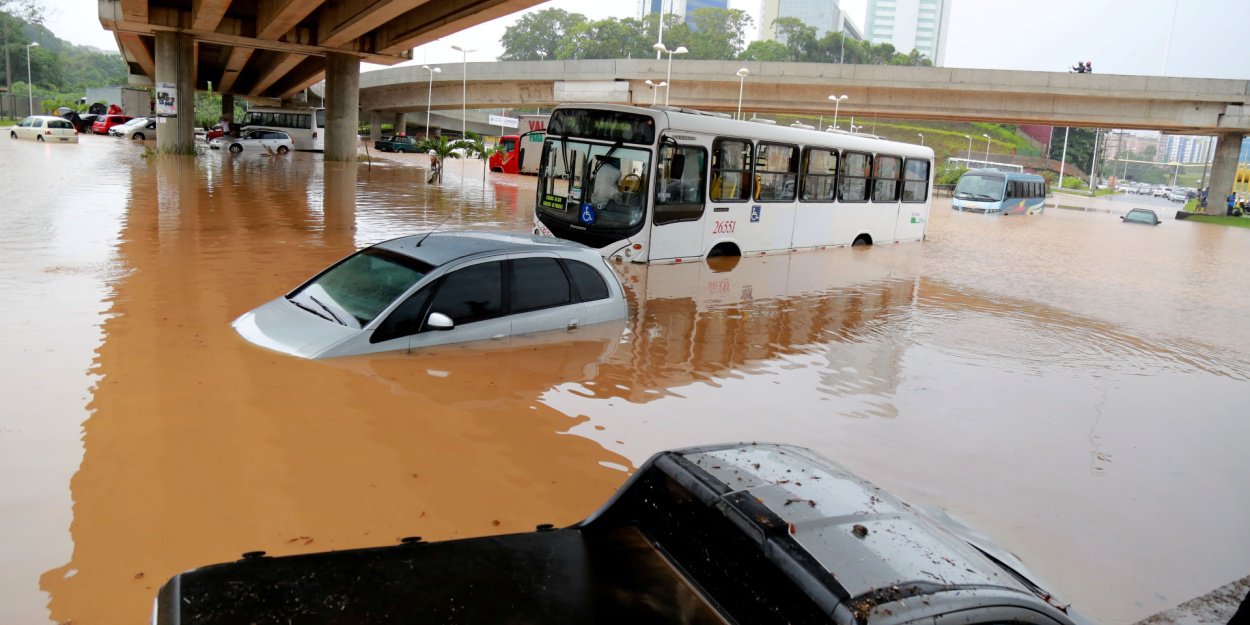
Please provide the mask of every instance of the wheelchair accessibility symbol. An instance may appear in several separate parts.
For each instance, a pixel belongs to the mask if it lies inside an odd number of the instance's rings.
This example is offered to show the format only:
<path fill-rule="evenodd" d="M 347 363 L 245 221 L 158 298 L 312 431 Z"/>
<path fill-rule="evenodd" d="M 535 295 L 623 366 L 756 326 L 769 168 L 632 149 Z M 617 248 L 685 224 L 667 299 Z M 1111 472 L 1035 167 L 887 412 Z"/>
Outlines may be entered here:
<path fill-rule="evenodd" d="M 592 204 L 588 203 L 582 204 L 579 216 L 579 221 L 586 225 L 593 225 L 596 219 L 596 211 Z"/>
<path fill-rule="evenodd" d="M 750 222 L 755 223 L 760 221 L 761 207 L 760 205 L 753 205 L 751 211 L 750 218 Z"/>

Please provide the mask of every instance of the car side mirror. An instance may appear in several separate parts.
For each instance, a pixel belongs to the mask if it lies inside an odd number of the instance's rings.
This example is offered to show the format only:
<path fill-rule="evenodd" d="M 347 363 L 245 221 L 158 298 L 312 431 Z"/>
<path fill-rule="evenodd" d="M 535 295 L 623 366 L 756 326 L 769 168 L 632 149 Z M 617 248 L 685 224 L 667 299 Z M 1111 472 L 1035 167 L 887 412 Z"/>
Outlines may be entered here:
<path fill-rule="evenodd" d="M 1121 214 L 1120 218 L 1122 221 L 1125 220 L 1126 217 L 1122 215 Z"/>
<path fill-rule="evenodd" d="M 442 331 L 448 331 L 454 329 L 454 323 L 451 318 L 444 314 L 436 312 L 432 312 L 427 319 L 427 326 L 432 329 Z"/>

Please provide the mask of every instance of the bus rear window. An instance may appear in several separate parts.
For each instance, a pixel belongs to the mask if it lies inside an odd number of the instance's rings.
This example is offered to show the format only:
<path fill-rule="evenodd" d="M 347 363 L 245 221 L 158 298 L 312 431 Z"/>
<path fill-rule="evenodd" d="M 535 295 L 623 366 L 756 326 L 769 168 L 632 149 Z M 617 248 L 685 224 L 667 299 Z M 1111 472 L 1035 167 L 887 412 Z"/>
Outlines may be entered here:
<path fill-rule="evenodd" d="M 613 111 L 582 109 L 560 109 L 553 113 L 548 125 L 547 134 L 555 136 L 575 137 L 612 142 L 624 142 L 638 144 L 653 144 L 655 140 L 655 121 L 649 116 Z"/>

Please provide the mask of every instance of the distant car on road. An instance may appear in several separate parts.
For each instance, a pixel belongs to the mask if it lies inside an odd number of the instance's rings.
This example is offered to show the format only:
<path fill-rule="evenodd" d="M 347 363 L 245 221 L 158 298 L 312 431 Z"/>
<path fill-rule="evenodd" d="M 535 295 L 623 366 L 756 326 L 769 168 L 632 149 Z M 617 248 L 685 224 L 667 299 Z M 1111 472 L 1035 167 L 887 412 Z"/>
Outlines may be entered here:
<path fill-rule="evenodd" d="M 418 152 L 418 142 L 414 137 L 403 135 L 389 137 L 385 137 L 375 142 L 374 147 L 378 150 L 384 152 L 403 152 L 414 153 Z"/>
<path fill-rule="evenodd" d="M 272 151 L 283 155 L 294 149 L 294 141 L 287 132 L 268 129 L 253 129 L 245 132 L 239 137 L 219 137 L 209 142 L 210 149 L 227 149 L 234 154 L 245 151 Z"/>
<path fill-rule="evenodd" d="M 126 126 L 126 128 L 118 134 L 123 138 L 132 140 L 143 141 L 156 138 L 157 134 L 157 123 L 155 118 L 145 118 L 142 123 L 133 123 Z"/>
<path fill-rule="evenodd" d="M 1171 191 L 1170 187 L 1159 185 L 1161 186 L 1155 186 L 1151 194 L 1154 197 L 1162 197 L 1166 198 Z"/>
<path fill-rule="evenodd" d="M 126 122 L 113 126 L 108 131 L 108 135 L 115 137 L 122 137 L 127 130 L 134 126 L 144 125 L 148 122 L 148 118 L 142 117 L 136 117 Z"/>
<path fill-rule="evenodd" d="M 110 115 L 99 116 L 92 125 L 92 132 L 95 134 L 108 134 L 108 131 L 114 126 L 128 122 L 134 119 L 130 116 L 124 115 Z"/>
<path fill-rule="evenodd" d="M 1136 208 L 1131 210 L 1120 218 L 1126 223 L 1136 223 L 1152 225 L 1159 225 L 1160 221 L 1157 215 L 1154 211 L 1147 209 Z"/>
<path fill-rule="evenodd" d="M 930 516 L 808 449 L 790 446 L 749 443 L 661 452 L 650 459 L 591 518 L 569 527 L 540 526 L 532 532 L 426 543 L 415 536 L 387 546 L 278 557 L 251 552 L 236 562 L 203 567 L 177 575 L 159 590 L 151 621 L 154 625 L 397 623 L 640 623 L 660 625 L 779 624 L 893 625 L 1078 625 L 1090 622 L 1038 584 L 1014 556 L 952 520 Z"/>
<path fill-rule="evenodd" d="M 78 133 L 72 122 L 61 117 L 40 115 L 27 117 L 14 126 L 10 127 L 10 139 L 26 139 L 49 143 L 78 143 Z"/>
<path fill-rule="evenodd" d="M 1177 188 L 1170 191 L 1167 196 L 1167 200 L 1174 202 L 1184 202 L 1188 200 L 1188 194 L 1185 189 Z"/>
<path fill-rule="evenodd" d="M 623 290 L 612 269 L 595 249 L 552 238 L 473 232 L 435 233 L 396 239 L 368 247 L 336 263 L 296 289 L 239 317 L 232 325 L 246 339 L 263 347 L 305 358 L 344 356 L 482 340 L 508 344 L 510 336 L 553 330 L 567 331 L 573 339 L 579 327 L 623 319 L 628 311 Z"/>

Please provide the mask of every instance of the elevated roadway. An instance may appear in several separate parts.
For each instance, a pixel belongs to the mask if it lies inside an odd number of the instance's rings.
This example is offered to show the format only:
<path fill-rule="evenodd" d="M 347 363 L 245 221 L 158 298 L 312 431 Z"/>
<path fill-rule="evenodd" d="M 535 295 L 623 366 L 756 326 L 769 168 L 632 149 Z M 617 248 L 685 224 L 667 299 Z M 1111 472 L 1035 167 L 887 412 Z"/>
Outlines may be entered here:
<path fill-rule="evenodd" d="M 1171 133 L 1214 134 L 1250 131 L 1250 81 L 1188 78 L 891 66 L 675 60 L 672 69 L 670 105 L 733 113 L 738 104 L 740 66 L 750 71 L 743 84 L 742 110 L 749 112 L 831 114 L 834 108 L 827 95 L 846 94 L 850 97 L 840 104 L 839 115 L 870 115 L 874 117 L 1162 130 Z M 666 60 L 588 60 L 568 61 L 444 64 L 433 80 L 432 107 L 437 110 L 462 107 L 461 78 L 467 81 L 467 109 L 546 107 L 577 101 L 651 105 L 652 90 L 645 82 L 666 80 Z M 427 103 L 427 71 L 409 66 L 366 72 L 360 78 L 360 104 L 363 109 L 389 112 L 424 111 Z M 657 100 L 663 104 L 665 94 L 661 88 Z"/>
<path fill-rule="evenodd" d="M 869 115 L 873 117 L 1160 130 L 1168 133 L 1217 135 L 1218 139 L 1210 186 L 1210 198 L 1223 198 L 1232 190 L 1242 138 L 1250 131 L 1250 81 L 1195 78 L 806 63 L 742 63 L 731 61 L 673 61 L 669 105 L 730 113 L 738 109 L 740 66 L 751 72 L 741 85 L 743 113 L 798 113 L 830 115 L 835 110 L 827 96 L 847 94 L 839 109 L 840 116 Z M 431 109 L 544 107 L 573 102 L 603 102 L 649 106 L 654 98 L 663 104 L 666 93 L 653 91 L 645 82 L 666 80 L 668 62 L 643 59 L 448 64 L 434 77 L 432 94 L 427 101 L 427 71 L 414 67 L 398 67 L 364 73 L 360 78 L 359 106 L 375 115 Z M 1222 211 L 1223 202 L 1211 201 L 1212 211 Z M 467 94 L 462 96 L 461 80 L 467 82 Z"/>
<path fill-rule="evenodd" d="M 193 143 L 193 93 L 210 85 L 223 94 L 223 116 L 233 115 L 233 95 L 283 99 L 325 78 L 329 87 L 326 98 L 327 118 L 326 157 L 331 160 L 355 159 L 356 85 L 361 60 L 390 66 L 411 58 L 411 48 L 538 4 L 541 0 L 96 0 L 102 28 L 114 33 L 134 83 L 155 84 L 159 102 L 174 110 L 159 110 L 158 151 L 189 152 Z"/>

